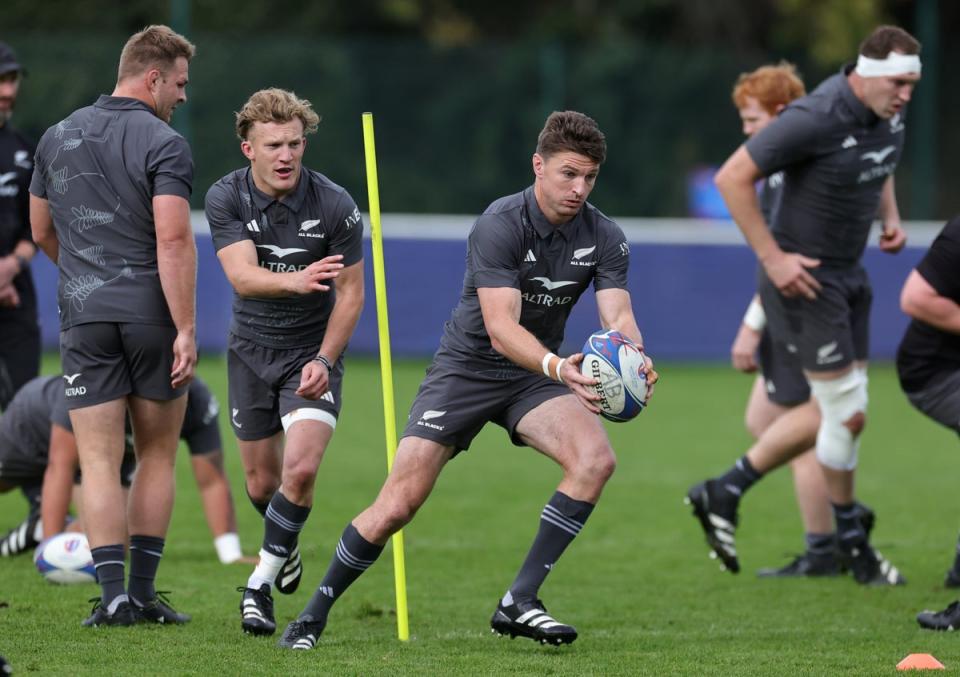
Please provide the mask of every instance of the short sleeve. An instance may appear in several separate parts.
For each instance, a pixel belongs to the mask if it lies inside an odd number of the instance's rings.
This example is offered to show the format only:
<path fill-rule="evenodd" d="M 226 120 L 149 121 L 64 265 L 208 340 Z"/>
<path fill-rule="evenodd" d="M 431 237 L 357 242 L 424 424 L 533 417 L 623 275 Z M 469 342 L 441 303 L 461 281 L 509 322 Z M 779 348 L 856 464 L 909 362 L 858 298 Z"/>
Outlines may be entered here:
<path fill-rule="evenodd" d="M 629 265 L 629 244 L 621 228 L 611 221 L 606 235 L 603 239 L 594 276 L 594 287 L 596 291 L 607 289 L 627 289 L 627 273 Z"/>
<path fill-rule="evenodd" d="M 823 122 L 819 116 L 804 108 L 794 106 L 786 109 L 772 122 L 746 142 L 745 146 L 749 154 L 763 175 L 768 176 L 788 166 L 813 156 L 823 134 Z"/>
<path fill-rule="evenodd" d="M 178 135 L 171 135 L 156 147 L 149 150 L 148 157 L 147 173 L 151 180 L 153 196 L 164 195 L 173 195 L 189 200 L 192 192 L 193 174 L 193 164 L 191 151 L 185 139 Z"/>
<path fill-rule="evenodd" d="M 940 295 L 960 302 L 960 275 L 957 274 L 960 269 L 960 216 L 947 223 L 917 267 L 917 271 L 936 291 Z"/>
<path fill-rule="evenodd" d="M 468 270 L 472 271 L 474 286 L 478 288 L 496 288 L 503 287 L 520 288 L 520 266 L 522 255 L 521 233 L 517 226 L 506 221 L 496 214 L 484 214 L 476 221 L 468 237 Z"/>
<path fill-rule="evenodd" d="M 249 233 L 244 226 L 238 203 L 236 192 L 230 185 L 221 180 L 214 184 L 208 191 L 205 197 L 205 213 L 211 233 L 215 250 L 219 250 L 233 243 L 250 238 Z"/>
<path fill-rule="evenodd" d="M 60 426 L 69 432 L 73 432 L 72 425 L 66 403 L 66 399 L 63 395 L 63 387 L 60 390 L 60 396 L 57 397 L 49 415 L 51 422 Z"/>
<path fill-rule="evenodd" d="M 29 192 L 36 197 L 43 199 L 47 199 L 47 192 L 46 187 L 47 183 L 46 166 L 46 161 L 44 151 L 48 134 L 44 134 L 38 146 L 34 156 L 34 166 L 29 188 Z"/>
<path fill-rule="evenodd" d="M 346 267 L 363 260 L 363 222 L 358 208 L 352 198 L 347 192 L 343 191 L 337 204 L 336 211 L 333 217 L 337 225 L 333 228 L 329 245 L 328 255 L 343 254 L 342 264 Z"/>

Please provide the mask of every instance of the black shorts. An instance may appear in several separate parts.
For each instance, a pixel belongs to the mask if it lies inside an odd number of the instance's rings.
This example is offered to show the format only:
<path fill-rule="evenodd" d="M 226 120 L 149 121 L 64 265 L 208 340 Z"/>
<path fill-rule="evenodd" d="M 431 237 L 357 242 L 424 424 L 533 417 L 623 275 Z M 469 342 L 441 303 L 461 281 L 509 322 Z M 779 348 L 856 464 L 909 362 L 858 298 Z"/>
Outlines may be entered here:
<path fill-rule="evenodd" d="M 773 403 L 787 407 L 791 407 L 807 402 L 810 398 L 810 388 L 802 368 L 798 355 L 788 350 L 786 345 L 776 342 L 770 335 L 768 329 L 763 330 L 758 351 L 758 359 L 768 398 Z"/>
<path fill-rule="evenodd" d="M 38 454 L 36 450 L 30 450 L 26 453 L 12 444 L 5 434 L 0 433 L 0 481 L 15 486 L 30 486 L 42 483 L 47 464 L 46 453 Z"/>
<path fill-rule="evenodd" d="M 850 268 L 841 269 L 819 268 L 809 270 L 822 287 L 814 301 L 802 297 L 786 298 L 775 288 L 761 268 L 758 281 L 758 290 L 767 319 L 767 325 L 773 339 L 798 355 L 802 369 L 814 372 L 841 370 L 854 362 L 867 359 L 869 343 L 869 314 L 872 301 L 872 293 L 866 271 L 860 265 Z"/>
<path fill-rule="evenodd" d="M 60 346 L 67 408 L 72 410 L 122 398 L 131 395 L 153 400 L 168 401 L 183 395 L 187 389 L 186 385 L 175 389 L 170 386 L 173 358 L 173 344 L 177 334 L 176 329 L 168 326 L 103 322 L 76 325 L 60 332 Z"/>
<path fill-rule="evenodd" d="M 7 315 L 0 323 L 0 410 L 4 410 L 18 390 L 27 382 L 40 374 L 41 342 L 40 331 L 35 315 L 24 314 Z"/>
<path fill-rule="evenodd" d="M 497 374 L 481 373 L 463 368 L 458 364 L 445 359 L 435 360 L 428 369 L 410 410 L 407 424 L 401 437 L 419 437 L 455 447 L 455 452 L 468 449 L 473 439 L 488 421 L 494 422 L 507 430 L 514 444 L 524 446 L 516 434 L 516 426 L 524 415 L 545 401 L 571 393 L 568 387 L 542 375 L 518 369 L 512 378 L 504 378 Z"/>
<path fill-rule="evenodd" d="M 911 392 L 907 391 L 906 394 L 911 404 L 928 417 L 960 434 L 960 371 L 951 371 L 938 376 L 927 383 L 922 390 Z"/>
<path fill-rule="evenodd" d="M 303 367 L 317 355 L 317 347 L 278 349 L 261 346 L 230 333 L 227 354 L 229 400 L 232 426 L 237 438 L 246 441 L 254 441 L 270 437 L 284 429 L 282 418 L 298 410 L 310 410 L 309 416 L 335 427 L 341 406 L 341 393 L 344 368 L 342 357 L 336 361 L 330 374 L 328 391 L 319 400 L 309 400 L 296 395 Z"/>

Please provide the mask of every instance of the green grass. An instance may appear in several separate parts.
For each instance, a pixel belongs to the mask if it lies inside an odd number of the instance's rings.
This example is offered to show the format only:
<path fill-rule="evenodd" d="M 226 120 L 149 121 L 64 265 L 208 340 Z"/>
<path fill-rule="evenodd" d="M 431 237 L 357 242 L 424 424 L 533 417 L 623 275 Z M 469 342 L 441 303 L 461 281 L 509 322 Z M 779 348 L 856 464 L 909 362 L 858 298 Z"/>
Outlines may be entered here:
<path fill-rule="evenodd" d="M 906 574 L 910 584 L 900 589 L 865 589 L 848 577 L 821 581 L 758 581 L 756 568 L 782 563 L 803 544 L 788 472 L 778 472 L 754 488 L 744 502 L 738 544 L 744 570 L 738 577 L 719 571 L 681 498 L 690 484 L 727 467 L 749 442 L 741 422 L 750 380 L 725 367 L 664 364 L 655 402 L 636 422 L 607 427 L 619 456 L 619 467 L 585 530 L 561 561 L 542 591 L 551 613 L 577 626 L 582 635 L 574 645 L 557 649 L 492 637 L 487 623 L 496 601 L 510 582 L 535 532 L 539 511 L 559 480 L 559 469 L 531 450 L 513 447 L 499 428 L 489 425 L 469 451 L 452 462 L 417 519 L 405 530 L 411 640 L 398 642 L 390 548 L 336 606 L 319 648 L 305 653 L 282 652 L 269 640 L 241 635 L 235 587 L 244 583 L 249 569 L 217 563 L 184 452 L 178 465 L 178 499 L 158 584 L 195 620 L 187 626 L 89 630 L 79 627 L 96 586 L 53 587 L 37 576 L 28 557 L 0 561 L 0 647 L 17 672 L 125 674 L 489 674 L 609 675 L 614 674 L 895 674 L 894 665 L 908 653 L 933 653 L 952 671 L 960 667 L 957 637 L 920 631 L 913 618 L 918 609 L 943 606 L 957 595 L 942 588 L 942 576 L 952 560 L 958 525 L 957 439 L 910 409 L 889 366 L 872 367 L 870 419 L 861 450 L 859 496 L 879 513 L 874 542 Z M 322 575 L 344 524 L 373 498 L 386 471 L 377 363 L 352 359 L 345 384 L 343 417 L 317 481 L 315 506 L 301 541 L 306 570 L 300 592 L 276 599 L 280 628 L 300 610 Z M 244 498 L 240 465 L 228 426 L 222 422 L 244 549 L 255 552 L 261 536 L 260 519 Z M 396 364 L 396 397 L 402 421 L 423 372 L 423 361 Z M 225 369 L 221 358 L 204 357 L 200 372 L 225 402 Z M 0 497 L 0 529 L 21 520 L 26 505 L 17 493 Z"/>

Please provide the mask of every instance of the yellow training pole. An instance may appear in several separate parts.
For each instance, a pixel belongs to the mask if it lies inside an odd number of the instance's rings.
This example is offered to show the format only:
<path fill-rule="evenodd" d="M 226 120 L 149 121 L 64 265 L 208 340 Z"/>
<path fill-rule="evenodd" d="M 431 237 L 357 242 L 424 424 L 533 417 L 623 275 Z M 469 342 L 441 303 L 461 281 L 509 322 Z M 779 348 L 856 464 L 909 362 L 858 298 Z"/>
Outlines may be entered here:
<path fill-rule="evenodd" d="M 388 473 L 392 467 L 397 444 L 396 433 L 394 395 L 384 261 L 373 123 L 373 113 L 362 113 L 371 229 L 371 233 L 380 353 L 381 375 L 382 381 Z M 403 537 L 402 529 L 392 537 L 397 613 L 398 638 L 402 641 L 407 641 L 409 637 Z"/>

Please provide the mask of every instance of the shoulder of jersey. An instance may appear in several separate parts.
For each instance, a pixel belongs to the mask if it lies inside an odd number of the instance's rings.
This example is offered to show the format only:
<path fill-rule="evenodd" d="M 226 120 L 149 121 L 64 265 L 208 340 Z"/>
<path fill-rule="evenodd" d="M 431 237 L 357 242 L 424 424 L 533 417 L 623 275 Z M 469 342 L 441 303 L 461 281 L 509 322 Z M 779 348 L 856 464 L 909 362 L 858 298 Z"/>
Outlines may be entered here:
<path fill-rule="evenodd" d="M 499 198 L 490 204 L 483 213 L 484 215 L 499 214 L 521 208 L 523 204 L 523 193 L 521 192 Z"/>
<path fill-rule="evenodd" d="M 314 190 L 321 191 L 327 190 L 332 191 L 338 194 L 342 194 L 347 192 L 345 188 L 331 180 L 329 177 L 321 173 L 303 166 L 302 171 L 302 177 L 309 180 Z"/>

